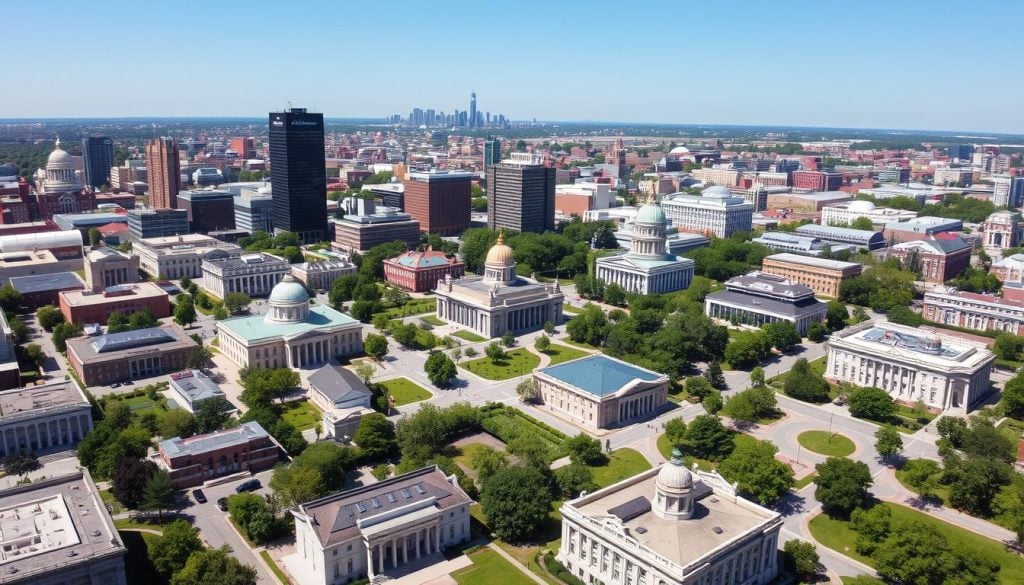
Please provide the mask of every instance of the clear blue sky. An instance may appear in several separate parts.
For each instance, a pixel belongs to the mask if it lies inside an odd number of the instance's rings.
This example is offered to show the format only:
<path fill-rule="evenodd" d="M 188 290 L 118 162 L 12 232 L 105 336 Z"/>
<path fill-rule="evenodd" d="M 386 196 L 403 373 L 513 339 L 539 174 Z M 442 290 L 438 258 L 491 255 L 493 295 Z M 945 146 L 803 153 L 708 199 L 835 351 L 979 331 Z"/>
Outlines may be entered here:
<path fill-rule="evenodd" d="M 336 117 L 381 117 L 390 113 L 406 114 L 415 106 L 442 110 L 467 109 L 470 90 L 477 91 L 479 108 L 519 119 L 802 125 L 1024 132 L 1024 77 L 1015 71 L 1024 43 L 1016 29 L 1024 16 L 1024 2 L 872 1 L 622 2 L 482 1 L 467 2 L 250 0 L 150 2 L 11 0 L 3 4 L 6 87 L 0 94 L 0 117 L 171 116 L 261 116 L 290 102 Z"/>

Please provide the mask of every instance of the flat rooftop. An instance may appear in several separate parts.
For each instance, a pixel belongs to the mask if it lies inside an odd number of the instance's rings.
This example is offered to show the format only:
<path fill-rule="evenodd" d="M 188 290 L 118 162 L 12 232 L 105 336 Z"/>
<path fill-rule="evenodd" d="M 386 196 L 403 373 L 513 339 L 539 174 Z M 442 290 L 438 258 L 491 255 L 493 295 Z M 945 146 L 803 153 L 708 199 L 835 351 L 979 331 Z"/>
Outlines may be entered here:
<path fill-rule="evenodd" d="M 68 380 L 42 385 L 7 390 L 0 392 L 0 423 L 15 415 L 30 413 L 36 414 L 41 411 L 55 409 L 68 406 L 80 406 L 89 404 L 86 397 L 73 381 Z"/>
<path fill-rule="evenodd" d="M 122 359 L 143 353 L 148 353 L 193 347 L 197 343 L 178 326 L 166 325 L 165 326 L 108 334 L 96 337 L 78 337 L 67 340 L 68 350 L 78 356 L 83 364 L 96 360 Z"/>
<path fill-rule="evenodd" d="M 257 421 L 244 422 L 237 427 L 203 435 L 198 435 L 184 439 L 177 437 L 160 441 L 160 449 L 170 457 L 176 457 L 185 455 L 200 456 L 211 451 L 245 444 L 254 439 L 264 438 L 270 436 Z"/>
<path fill-rule="evenodd" d="M 56 290 L 60 291 L 64 291 L 76 289 L 82 289 L 85 285 L 75 273 L 69 272 L 57 272 L 57 273 L 12 277 L 10 280 L 11 285 L 20 293 L 24 294 Z"/>
<path fill-rule="evenodd" d="M 126 284 L 110 287 L 101 292 L 95 292 L 83 290 L 64 291 L 61 296 L 67 304 L 74 307 L 83 306 L 100 305 L 129 299 L 165 297 L 169 294 L 153 282 L 140 282 L 138 283 Z"/>
<path fill-rule="evenodd" d="M 189 370 L 182 372 L 172 373 L 170 376 L 170 387 L 183 396 L 187 397 L 190 402 L 194 402 L 219 397 L 224 397 L 224 393 L 215 382 L 200 370 Z"/>
<path fill-rule="evenodd" d="M 984 345 L 941 333 L 922 331 L 916 328 L 885 322 L 868 321 L 857 326 L 833 334 L 832 345 L 846 345 L 876 356 L 901 358 L 927 365 L 944 368 L 977 368 L 994 359 L 994 354 L 986 349 Z"/>
<path fill-rule="evenodd" d="M 772 255 L 766 257 L 766 259 L 789 263 L 805 265 L 818 268 L 842 271 L 862 266 L 860 264 L 835 260 L 823 259 L 817 257 L 786 253 L 781 253 Z"/>
<path fill-rule="evenodd" d="M 58 261 L 54 255 L 48 250 L 43 249 L 37 250 L 16 251 L 8 252 L 0 252 L 0 268 L 5 267 L 11 268 L 35 264 L 52 264 Z"/>
<path fill-rule="evenodd" d="M 664 375 L 602 355 L 593 355 L 542 369 L 541 373 L 564 382 L 598 397 L 602 397 L 616 392 L 634 380 L 654 381 L 664 377 Z"/>

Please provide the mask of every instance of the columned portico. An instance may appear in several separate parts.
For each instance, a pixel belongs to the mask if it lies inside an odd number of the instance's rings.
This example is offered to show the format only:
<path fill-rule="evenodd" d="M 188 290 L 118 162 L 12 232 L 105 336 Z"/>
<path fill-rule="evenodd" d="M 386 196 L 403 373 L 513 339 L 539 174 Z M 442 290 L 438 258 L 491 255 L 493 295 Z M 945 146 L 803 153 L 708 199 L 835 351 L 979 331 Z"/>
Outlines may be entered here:
<path fill-rule="evenodd" d="M 397 569 L 399 565 L 408 563 L 411 557 L 414 561 L 424 556 L 441 552 L 441 529 L 440 522 L 425 527 L 420 524 L 411 529 L 384 536 L 375 536 L 371 538 L 364 538 L 364 543 L 367 553 L 368 577 L 372 580 L 375 576 L 383 573 L 389 569 Z"/>

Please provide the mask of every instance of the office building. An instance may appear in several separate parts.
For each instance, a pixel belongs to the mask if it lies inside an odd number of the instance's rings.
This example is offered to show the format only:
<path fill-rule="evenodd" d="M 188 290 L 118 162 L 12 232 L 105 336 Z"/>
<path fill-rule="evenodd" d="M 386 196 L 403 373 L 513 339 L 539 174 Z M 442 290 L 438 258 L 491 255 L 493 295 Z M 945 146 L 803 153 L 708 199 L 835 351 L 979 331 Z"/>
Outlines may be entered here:
<path fill-rule="evenodd" d="M 737 232 L 751 230 L 754 206 L 746 202 L 743 197 L 733 196 L 727 188 L 720 186 L 706 188 L 699 196 L 678 193 L 666 196 L 660 204 L 671 226 L 679 231 L 726 238 Z"/>
<path fill-rule="evenodd" d="M 15 348 L 15 342 L 14 334 L 6 315 L 4 311 L 0 311 L 0 390 L 4 390 L 21 386 L 20 373 L 20 369 Z"/>
<path fill-rule="evenodd" d="M 275 368 L 279 367 L 302 368 L 318 367 L 337 357 L 354 355 L 363 352 L 362 325 L 356 320 L 325 305 L 310 306 L 308 294 L 304 286 L 288 274 L 273 289 L 269 297 L 269 309 L 266 315 L 254 315 L 217 321 L 220 352 L 240 367 L 254 367 Z"/>
<path fill-rule="evenodd" d="M 323 413 L 322 421 L 326 437 L 346 442 L 355 435 L 362 417 L 375 412 L 372 408 L 372 393 L 359 377 L 349 369 L 328 364 L 322 367 L 309 376 L 309 398 Z"/>
<path fill-rule="evenodd" d="M 110 186 L 110 172 L 114 164 L 113 142 L 111 138 L 103 136 L 90 136 L 82 140 L 82 146 L 85 180 L 86 186 L 97 190 L 104 186 Z"/>
<path fill-rule="evenodd" d="M 84 324 L 98 323 L 104 325 L 112 314 L 119 313 L 127 316 L 137 311 L 148 310 L 157 320 L 171 316 L 171 311 L 168 293 L 155 283 L 147 281 L 130 284 L 119 284 L 100 289 L 72 290 L 58 292 L 58 304 L 65 320 L 71 323 Z"/>
<path fill-rule="evenodd" d="M 492 230 L 505 229 L 517 232 L 542 232 L 554 229 L 555 191 L 555 169 L 543 166 L 541 156 L 531 153 L 510 153 L 512 157 L 487 168 L 488 226 Z"/>
<path fill-rule="evenodd" d="M 992 295 L 981 294 L 938 287 L 925 293 L 922 316 L 932 322 L 983 331 L 1007 332 L 1017 336 L 1024 335 L 1024 303 L 1018 300 L 1006 299 Z"/>
<path fill-rule="evenodd" d="M 882 389 L 895 399 L 906 404 L 921 402 L 932 408 L 968 412 L 978 406 L 991 391 L 990 376 L 995 356 L 984 343 L 935 332 L 925 332 L 912 327 L 886 322 L 868 321 L 831 334 L 825 377 L 834 382 L 848 382 L 861 387 L 874 387 Z"/>
<path fill-rule="evenodd" d="M 226 400 L 225 394 L 212 379 L 200 370 L 185 370 L 185 371 L 172 373 L 169 377 L 170 390 L 174 393 L 175 401 L 190 412 L 195 413 L 202 403 L 210 400 L 219 401 Z"/>
<path fill-rule="evenodd" d="M 234 152 L 238 158 L 247 160 L 256 158 L 256 146 L 254 137 L 234 137 L 229 140 L 228 149 Z"/>
<path fill-rule="evenodd" d="M 958 159 L 966 161 L 970 159 L 974 149 L 973 145 L 969 144 L 952 144 L 948 146 L 948 154 L 950 159 Z"/>
<path fill-rule="evenodd" d="M 126 585 L 125 562 L 126 548 L 88 471 L 82 470 L 66 474 L 60 474 L 0 490 L 0 531 L 4 536 L 4 576 L 2 580 L 5 585 Z"/>
<path fill-rule="evenodd" d="M 226 257 L 207 259 L 202 262 L 203 279 L 202 287 L 216 297 L 223 299 L 230 293 L 236 292 L 243 293 L 251 297 L 261 297 L 269 295 L 272 290 L 292 270 L 290 265 L 284 258 L 261 252 L 243 254 L 237 257 Z"/>
<path fill-rule="evenodd" d="M 970 187 L 973 183 L 974 170 L 970 168 L 939 168 L 935 170 L 933 177 L 933 184 L 937 186 L 954 187 Z"/>
<path fill-rule="evenodd" d="M 952 233 L 961 232 L 963 228 L 963 221 L 959 219 L 923 216 L 907 221 L 890 223 L 885 226 L 884 231 L 885 239 L 891 243 L 907 242 L 917 240 L 925 240 L 947 232 Z"/>
<path fill-rule="evenodd" d="M 767 205 L 769 209 L 787 209 L 792 211 L 809 212 L 822 211 L 824 207 L 852 200 L 853 196 L 848 193 L 838 191 L 822 192 L 813 192 L 791 193 L 792 192 L 769 193 Z"/>
<path fill-rule="evenodd" d="M 791 173 L 791 180 L 793 189 L 815 191 L 838 191 L 843 184 L 843 177 L 842 173 L 829 171 L 811 170 L 798 170 Z"/>
<path fill-rule="evenodd" d="M 220 169 L 213 167 L 201 167 L 192 172 L 192 183 L 200 187 L 212 185 L 218 185 L 225 182 L 223 174 Z"/>
<path fill-rule="evenodd" d="M 162 137 L 147 142 L 145 147 L 148 190 L 149 192 L 148 203 L 149 207 L 159 210 L 168 209 L 177 209 L 177 195 L 181 188 L 181 182 L 180 155 L 177 142 L 173 139 L 168 137 Z"/>
<path fill-rule="evenodd" d="M 221 258 L 236 257 L 241 254 L 241 248 L 235 244 L 221 241 L 208 235 L 196 234 L 143 239 L 134 242 L 132 251 L 140 260 L 140 269 L 158 279 L 200 278 L 203 274 L 202 265 L 203 261 Z"/>
<path fill-rule="evenodd" d="M 787 252 L 794 252 L 804 255 L 819 256 L 827 249 L 832 253 L 844 251 L 856 252 L 856 247 L 842 244 L 832 244 L 816 238 L 791 234 L 786 232 L 765 232 L 760 236 L 751 240 L 751 241 L 765 246 L 772 249 Z"/>
<path fill-rule="evenodd" d="M 476 97 L 475 92 L 472 92 L 470 101 L 468 127 L 473 128 L 478 127 L 477 120 Z M 434 121 L 428 119 L 428 124 L 430 124 Z"/>
<path fill-rule="evenodd" d="M 483 164 L 483 170 L 486 176 L 487 169 L 493 165 L 499 163 L 501 160 L 501 142 L 498 138 L 489 137 L 484 143 Z"/>
<path fill-rule="evenodd" d="M 184 439 L 176 437 L 160 441 L 156 460 L 159 466 L 168 472 L 175 489 L 199 486 L 212 479 L 240 473 L 254 473 L 274 467 L 280 460 L 282 451 L 279 445 L 258 422 L 250 421 L 233 428 L 219 430 L 209 434 L 197 435 Z"/>
<path fill-rule="evenodd" d="M 10 278 L 10 285 L 22 296 L 22 306 L 32 311 L 46 305 L 59 306 L 59 293 L 66 291 L 80 291 L 85 289 L 85 285 L 74 272 L 55 272 L 44 274 L 24 276 Z"/>
<path fill-rule="evenodd" d="M 891 246 L 889 250 L 892 257 L 899 258 L 903 266 L 920 275 L 926 282 L 941 283 L 956 277 L 969 266 L 972 246 L 959 237 L 948 234 L 941 235 L 925 240 L 913 240 Z"/>
<path fill-rule="evenodd" d="M 993 189 L 992 203 L 997 207 L 1001 207 L 1018 208 L 1024 205 L 1024 177 L 993 177 Z"/>
<path fill-rule="evenodd" d="M 296 233 L 303 244 L 311 244 L 328 240 L 326 197 L 326 171 L 323 114 L 307 112 L 305 108 L 293 108 L 283 112 L 270 112 L 269 117 L 269 154 L 271 169 L 274 226 L 275 232 L 286 231 Z"/>
<path fill-rule="evenodd" d="M 737 186 L 742 175 L 742 171 L 728 168 L 721 168 L 710 167 L 695 169 L 691 172 L 693 178 L 703 183 L 726 188 L 730 187 Z"/>
<path fill-rule="evenodd" d="M 424 564 L 429 558 L 441 563 L 444 549 L 470 540 L 470 497 L 463 491 L 454 475 L 448 477 L 435 465 L 426 467 L 372 484 L 354 488 L 301 504 L 291 512 L 295 520 L 296 552 L 283 559 L 286 569 L 295 581 L 307 585 L 330 585 L 366 578 L 372 582 L 408 563 Z"/>
<path fill-rule="evenodd" d="M 607 487 L 565 502 L 560 509 L 562 520 L 562 541 L 557 558 L 567 571 L 585 583 L 664 585 L 701 585 L 722 584 L 765 585 L 775 582 L 779 572 L 779 541 L 783 520 L 780 514 L 741 497 L 735 487 L 715 472 L 687 469 L 679 452 L 675 450 L 670 461 Z"/>
<path fill-rule="evenodd" d="M 877 207 L 873 202 L 864 200 L 855 200 L 828 205 L 822 208 L 821 225 L 848 226 L 860 218 L 867 218 L 875 225 L 883 225 L 893 222 L 899 222 L 911 220 L 917 217 L 917 212 L 892 208 Z"/>
<path fill-rule="evenodd" d="M 441 171 L 434 170 L 427 172 L 410 172 L 404 183 L 404 211 L 419 223 L 422 232 L 446 235 L 459 235 L 470 225 L 472 173 L 462 171 Z"/>
<path fill-rule="evenodd" d="M 90 290 L 99 291 L 115 285 L 135 283 L 139 281 L 139 257 L 131 256 L 109 247 L 100 247 L 91 251 L 84 259 L 84 268 L 86 284 Z"/>
<path fill-rule="evenodd" d="M 402 241 L 411 249 L 417 248 L 420 241 L 420 224 L 407 213 L 388 208 L 377 209 L 373 201 L 361 199 L 353 203 L 355 208 L 334 223 L 335 237 L 332 248 L 340 252 L 347 253 L 357 252 L 362 254 L 377 245 L 394 241 Z"/>
<path fill-rule="evenodd" d="M 273 206 L 272 189 L 269 184 L 265 183 L 259 187 L 251 188 L 242 188 L 238 195 L 234 195 L 234 208 L 235 228 L 252 234 L 258 231 L 264 231 L 268 233 L 273 233 Z"/>
<path fill-rule="evenodd" d="M 410 292 L 430 292 L 438 285 L 438 281 L 447 278 L 462 278 L 465 274 L 465 264 L 455 257 L 448 257 L 445 253 L 429 248 L 421 252 L 406 252 L 394 258 L 383 260 L 385 281 L 390 284 Z"/>
<path fill-rule="evenodd" d="M 878 172 L 877 178 L 880 183 L 907 183 L 911 178 L 911 168 L 889 168 Z"/>
<path fill-rule="evenodd" d="M 169 237 L 178 235 L 189 234 L 189 227 L 188 212 L 183 209 L 161 209 L 146 208 L 129 210 L 127 216 L 130 238 L 134 240 Z"/>
<path fill-rule="evenodd" d="M 834 246 L 839 245 L 853 246 L 859 249 L 873 250 L 886 247 L 886 241 L 882 232 L 813 224 L 806 224 L 797 227 L 794 233 L 799 236 L 814 238 Z"/>
<path fill-rule="evenodd" d="M 178 195 L 178 208 L 186 211 L 191 233 L 206 233 L 225 230 L 232 230 L 236 228 L 234 198 L 228 191 L 204 191 L 181 191 Z"/>
<path fill-rule="evenodd" d="M 840 289 L 843 282 L 862 273 L 863 268 L 861 264 L 824 259 L 803 255 L 787 253 L 770 255 L 762 261 L 761 271 L 768 274 L 772 274 L 810 287 L 816 294 L 834 298 L 838 298 Z"/>
<path fill-rule="evenodd" d="M 361 191 L 365 193 L 370 193 L 375 200 L 379 200 L 382 206 L 401 210 L 405 210 L 405 185 L 400 182 L 393 182 L 391 183 L 363 185 Z"/>
<path fill-rule="evenodd" d="M 667 403 L 669 378 L 665 375 L 600 354 L 581 358 L 535 371 L 533 375 L 533 385 L 540 395 L 542 404 L 573 424 L 590 431 L 619 427 L 656 416 Z"/>
<path fill-rule="evenodd" d="M 649 202 L 640 208 L 631 226 L 630 251 L 622 254 L 600 257 L 595 260 L 595 276 L 606 284 L 616 284 L 628 292 L 643 294 L 665 293 L 688 288 L 693 277 L 695 264 L 693 260 L 676 256 L 666 251 L 666 215 L 656 202 Z"/>
<path fill-rule="evenodd" d="M 984 237 L 986 246 L 1002 249 L 1017 247 L 1024 241 L 1024 220 L 1019 212 L 1004 210 L 995 212 L 986 219 L 983 225 Z"/>
<path fill-rule="evenodd" d="M 351 261 L 339 259 L 328 259 L 311 262 L 304 262 L 291 265 L 291 273 L 293 277 L 300 281 L 309 289 L 315 290 L 328 291 L 335 280 L 348 274 L 356 274 L 359 270 Z"/>
<path fill-rule="evenodd" d="M 0 448 L 3 456 L 14 455 L 22 451 L 46 452 L 68 450 L 81 441 L 93 428 L 92 410 L 88 399 L 75 380 L 69 379 L 37 386 L 10 389 L 0 392 Z"/>
<path fill-rule="evenodd" d="M 583 218 L 590 211 L 610 208 L 615 202 L 615 197 L 611 190 L 611 185 L 607 183 L 577 183 L 577 184 L 556 185 L 555 204 L 555 211 L 563 217 L 570 217 L 574 215 Z"/>
<path fill-rule="evenodd" d="M 789 321 L 794 323 L 800 336 L 805 336 L 810 324 L 824 322 L 828 305 L 814 298 L 814 290 L 808 286 L 776 275 L 758 271 L 754 271 L 745 275 L 734 277 L 725 282 L 725 290 L 708 294 L 705 298 L 705 314 L 712 318 L 732 323 L 760 327 L 767 323 Z"/>
<path fill-rule="evenodd" d="M 456 279 L 449 277 L 438 283 L 435 293 L 437 297 L 436 317 L 460 324 L 487 338 L 501 337 L 506 331 L 525 332 L 540 329 L 548 320 L 557 326 L 561 321 L 564 296 L 557 281 L 553 284 L 543 284 L 534 280 L 517 276 L 513 250 L 504 243 L 504 234 L 500 233 L 496 244 L 487 253 L 483 276 L 473 276 Z"/>
<path fill-rule="evenodd" d="M 67 357 L 70 366 L 87 386 L 102 385 L 156 376 L 185 368 L 187 357 L 198 345 L 182 328 L 172 325 L 163 325 L 157 327 L 107 334 L 95 337 L 78 337 L 67 340 Z"/>

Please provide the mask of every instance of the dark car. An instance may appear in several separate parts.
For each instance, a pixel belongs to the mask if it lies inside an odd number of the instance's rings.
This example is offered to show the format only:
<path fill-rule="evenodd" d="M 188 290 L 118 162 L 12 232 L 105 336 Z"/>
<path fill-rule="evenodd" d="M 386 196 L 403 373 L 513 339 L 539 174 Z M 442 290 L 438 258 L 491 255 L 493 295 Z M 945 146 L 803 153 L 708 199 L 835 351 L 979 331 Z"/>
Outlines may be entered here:
<path fill-rule="evenodd" d="M 251 492 L 260 489 L 262 486 L 259 480 L 254 478 L 246 481 L 238 485 L 235 489 L 236 493 Z"/>
<path fill-rule="evenodd" d="M 228 507 L 228 499 L 225 497 L 223 497 L 218 499 L 216 503 L 218 508 L 222 511 L 227 511 Z"/>
<path fill-rule="evenodd" d="M 201 504 L 208 501 L 205 495 L 201 489 L 196 489 L 191 492 L 195 501 Z"/>

